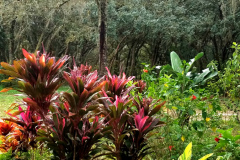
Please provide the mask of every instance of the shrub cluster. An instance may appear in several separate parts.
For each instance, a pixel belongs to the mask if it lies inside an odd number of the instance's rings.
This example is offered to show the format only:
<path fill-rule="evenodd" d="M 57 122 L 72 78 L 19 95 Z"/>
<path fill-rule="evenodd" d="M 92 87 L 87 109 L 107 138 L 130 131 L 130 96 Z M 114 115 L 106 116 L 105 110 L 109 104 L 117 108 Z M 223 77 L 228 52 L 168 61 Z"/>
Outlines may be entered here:
<path fill-rule="evenodd" d="M 135 78 L 133 77 L 126 77 L 125 73 L 118 75 L 112 75 L 106 67 L 108 74 L 100 78 L 97 71 L 91 71 L 92 67 L 87 65 L 82 65 L 79 67 L 74 64 L 73 68 L 68 72 L 60 72 L 69 57 L 65 56 L 57 60 L 55 57 L 50 57 L 46 52 L 33 54 L 29 53 L 23 49 L 24 59 L 14 61 L 13 65 L 3 62 L 0 64 L 4 69 L 0 70 L 1 74 L 10 76 L 7 81 L 10 81 L 18 86 L 14 88 L 25 95 L 21 104 L 17 104 L 6 112 L 12 118 L 5 118 L 1 124 L 0 129 L 5 131 L 0 133 L 3 139 L 10 135 L 14 135 L 14 145 L 9 145 L 7 140 L 2 142 L 0 147 L 2 151 L 9 151 L 11 148 L 13 155 L 17 152 L 25 152 L 31 149 L 36 148 L 39 144 L 48 148 L 53 152 L 53 159 L 67 159 L 71 160 L 80 159 L 90 159 L 100 157 L 105 157 L 120 159 L 141 159 L 151 151 L 147 144 L 148 138 L 152 135 L 148 132 L 164 124 L 159 119 L 154 116 L 166 102 L 155 101 L 137 95 L 143 90 L 146 85 L 142 81 L 134 83 L 130 86 L 126 85 Z M 63 92 L 59 94 L 55 91 L 66 81 L 72 92 Z M 1 91 L 6 91 L 12 88 L 8 88 Z M 135 94 L 130 94 L 133 90 Z M 12 131 L 13 125 L 16 126 Z"/>

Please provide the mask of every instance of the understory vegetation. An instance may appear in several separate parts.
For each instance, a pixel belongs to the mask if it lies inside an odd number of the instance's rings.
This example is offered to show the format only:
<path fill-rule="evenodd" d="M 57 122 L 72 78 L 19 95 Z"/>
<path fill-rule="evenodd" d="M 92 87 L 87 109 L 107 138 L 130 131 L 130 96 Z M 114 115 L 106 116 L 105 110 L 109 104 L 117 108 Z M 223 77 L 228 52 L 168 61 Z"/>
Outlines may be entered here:
<path fill-rule="evenodd" d="M 239 53 L 240 45 L 234 42 L 232 46 L 235 50 L 232 57 L 227 62 L 224 71 L 218 71 L 217 62 L 210 62 L 205 69 L 200 72 L 195 63 L 203 57 L 205 53 L 199 53 L 187 62 L 179 58 L 178 53 L 170 52 L 171 63 L 163 66 L 153 66 L 143 63 L 141 80 L 137 80 L 134 76 L 127 77 L 124 72 L 117 75 L 111 74 L 107 66 L 105 76 L 99 77 L 97 70 L 93 71 L 91 66 L 82 64 L 78 67 L 73 60 L 73 67 L 69 68 L 65 67 L 70 57 L 66 55 L 58 59 L 50 56 L 47 52 L 30 53 L 23 49 L 24 59 L 14 60 L 12 65 L 5 62 L 1 62 L 2 69 L 0 71 L 4 78 L 2 82 L 5 87 L 0 90 L 2 106 L 0 129 L 0 148 L 3 159 L 108 159 L 130 159 L 135 160 L 144 159 L 148 160 L 157 159 L 177 159 L 181 160 L 194 159 L 224 159 L 234 160 L 240 158 L 239 147 L 240 132 L 239 121 L 239 76 L 240 57 Z"/>

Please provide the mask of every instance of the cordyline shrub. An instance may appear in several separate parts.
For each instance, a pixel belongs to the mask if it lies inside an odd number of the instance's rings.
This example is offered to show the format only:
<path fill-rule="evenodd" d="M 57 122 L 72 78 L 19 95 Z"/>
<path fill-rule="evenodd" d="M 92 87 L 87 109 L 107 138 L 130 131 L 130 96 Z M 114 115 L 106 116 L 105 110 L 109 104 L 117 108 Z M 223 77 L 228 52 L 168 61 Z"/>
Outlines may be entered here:
<path fill-rule="evenodd" d="M 36 141 L 37 131 L 39 128 L 39 126 L 43 124 L 43 120 L 46 123 L 51 123 L 52 120 L 48 114 L 49 108 L 52 102 L 56 100 L 58 96 L 55 92 L 61 85 L 62 81 L 59 77 L 60 69 L 69 57 L 65 56 L 56 61 L 55 57 L 51 57 L 44 51 L 43 55 L 38 52 L 35 54 L 28 53 L 25 49 L 21 49 L 25 58 L 13 62 L 13 66 L 5 62 L 1 62 L 1 66 L 5 69 L 0 69 L 0 73 L 8 75 L 11 77 L 10 80 L 17 80 L 17 85 L 16 89 L 24 94 L 27 98 L 23 98 L 23 103 L 20 105 L 25 108 L 23 109 L 17 106 L 19 110 L 13 113 L 10 113 L 11 109 L 6 113 L 12 116 L 12 118 L 4 119 L 6 120 L 14 122 L 23 127 L 23 131 L 22 129 L 23 137 L 20 143 L 21 147 L 20 151 L 25 151 L 31 148 L 36 147 Z M 6 89 L 2 91 L 7 91 Z"/>
<path fill-rule="evenodd" d="M 21 126 L 20 126 L 13 122 L 10 122 L 1 120 L 0 123 L 0 140 L 1 142 L 0 147 L 0 151 L 3 153 L 9 151 L 10 149 L 14 152 L 18 148 L 20 141 L 22 138 L 22 134 L 20 130 L 22 129 Z"/>
<path fill-rule="evenodd" d="M 13 81 L 17 82 L 17 90 L 21 92 L 27 97 L 23 99 L 22 104 L 17 104 L 18 111 L 10 109 L 6 112 L 12 118 L 5 118 L 3 122 L 4 125 L 0 125 L 0 130 L 6 130 L 7 134 L 2 136 L 6 137 L 12 130 L 7 127 L 11 124 L 16 124 L 15 130 L 19 132 L 19 137 L 15 137 L 16 141 L 13 146 L 7 146 L 7 141 L 1 144 L 1 149 L 7 152 L 10 148 L 14 151 L 28 151 L 29 149 L 37 147 L 37 142 L 44 144 L 53 152 L 53 159 L 67 159 L 71 160 L 82 159 L 106 158 L 119 159 L 133 159 L 131 160 L 141 159 L 151 151 L 147 145 L 147 141 L 150 136 L 149 132 L 163 124 L 159 119 L 153 116 L 158 112 L 165 102 L 160 103 L 160 99 L 153 104 L 153 100 L 130 95 L 130 91 L 134 90 L 136 95 L 144 90 L 146 84 L 142 81 L 138 81 L 128 87 L 127 84 L 135 78 L 133 77 L 126 77 L 125 73 L 118 75 L 112 75 L 106 67 L 108 74 L 100 78 L 97 71 L 91 71 L 92 67 L 87 65 L 76 66 L 75 61 L 73 68 L 68 72 L 64 71 L 60 76 L 60 70 L 69 57 L 65 56 L 56 61 L 54 57 L 51 57 L 44 51 L 43 55 L 38 52 L 32 55 L 23 49 L 24 59 L 13 62 L 13 65 L 3 62 L 1 64 L 4 69 L 0 69 L 0 73 L 12 76 L 6 81 Z M 65 80 L 71 89 L 71 93 L 67 92 L 55 93 Z M 11 89 L 11 88 L 2 90 L 2 92 Z M 106 141 L 102 140 L 103 137 Z"/>

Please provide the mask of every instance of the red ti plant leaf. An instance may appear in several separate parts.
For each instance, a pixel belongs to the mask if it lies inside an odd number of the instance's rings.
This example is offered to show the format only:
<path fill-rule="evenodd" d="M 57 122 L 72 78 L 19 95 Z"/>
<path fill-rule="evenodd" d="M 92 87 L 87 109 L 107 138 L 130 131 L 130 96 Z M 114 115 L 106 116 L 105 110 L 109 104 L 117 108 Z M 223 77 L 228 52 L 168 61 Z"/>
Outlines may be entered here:
<path fill-rule="evenodd" d="M 139 113 L 140 114 L 135 115 L 135 116 L 134 120 L 135 118 L 135 123 L 136 127 L 140 132 L 144 132 L 151 124 L 151 121 L 149 124 L 145 124 L 147 119 L 150 117 L 148 116 L 144 116 L 144 108 L 142 108 Z"/>
<path fill-rule="evenodd" d="M 135 82 L 136 84 L 135 83 L 136 88 L 139 93 L 142 93 L 143 91 L 146 87 L 146 83 L 142 80 L 139 80 Z"/>
<path fill-rule="evenodd" d="M 29 53 L 24 49 L 22 47 L 22 51 L 24 56 L 27 60 L 32 61 L 33 59 L 30 53 Z"/>
<path fill-rule="evenodd" d="M 0 135 L 4 135 L 5 136 L 11 132 L 14 131 L 15 125 L 16 127 L 16 124 L 12 122 L 7 123 L 7 122 L 2 121 L 1 123 L 0 121 Z"/>
<path fill-rule="evenodd" d="M 141 99 L 138 97 L 133 100 L 133 104 L 137 109 L 139 113 L 142 107 L 143 109 L 144 107 L 144 114 L 150 116 L 150 117 L 157 113 L 166 102 L 166 101 L 163 102 L 159 104 L 160 100 L 159 100 L 154 103 L 153 104 L 153 99 L 151 98 L 143 98 L 143 100 L 139 100 Z"/>
<path fill-rule="evenodd" d="M 124 140 L 129 134 L 129 129 L 131 125 L 127 122 L 131 116 L 128 111 L 131 104 L 131 100 L 128 96 L 120 97 L 116 95 L 114 101 L 112 102 L 109 97 L 104 97 L 100 102 L 104 105 L 101 109 L 101 115 L 102 113 L 105 117 L 105 121 L 112 129 L 110 133 L 109 140 L 111 140 L 115 147 L 115 149 L 109 151 L 114 155 L 118 159 L 122 157 L 122 148 L 124 144 Z M 108 96 L 107 95 L 104 90 L 103 93 L 106 96 Z"/>
<path fill-rule="evenodd" d="M 38 131 L 39 137 L 37 139 L 47 144 L 49 148 L 53 150 L 54 157 L 58 157 L 61 159 L 70 159 L 68 160 L 77 159 L 89 159 L 96 154 L 95 150 L 100 148 L 96 144 L 99 140 L 101 138 L 107 133 L 108 129 L 104 129 L 103 121 L 102 123 L 97 116 L 94 118 L 91 117 L 79 119 L 77 123 L 77 128 L 73 127 L 72 119 L 67 116 L 66 110 L 59 109 L 54 116 L 54 124 L 51 126 L 43 126 L 43 128 Z M 93 119 L 92 123 L 89 119 Z M 95 147 L 92 146 L 95 145 Z"/>
<path fill-rule="evenodd" d="M 107 73 L 108 71 L 108 76 L 106 76 L 107 86 L 105 89 L 105 90 L 110 92 L 110 95 L 107 95 L 113 98 L 114 99 L 117 94 L 118 97 L 123 95 L 126 91 L 129 92 L 131 91 L 129 90 L 128 90 L 126 86 L 128 82 L 134 79 L 135 77 L 133 76 L 126 78 L 126 76 L 124 72 L 122 77 L 121 78 L 121 73 L 119 76 L 113 75 L 111 75 L 111 74 L 107 67 L 106 66 Z M 134 84 L 131 88 L 130 86 L 131 89 L 135 88 Z"/>
<path fill-rule="evenodd" d="M 159 121 L 159 119 L 153 117 L 153 115 L 157 113 L 165 102 L 158 104 L 160 100 L 159 100 L 155 103 L 153 103 L 153 99 L 144 99 L 142 100 L 138 97 L 133 100 L 133 106 L 137 108 L 137 114 L 135 110 L 131 111 L 132 114 L 133 115 L 129 117 L 128 122 L 132 130 L 129 132 L 129 136 L 126 136 L 124 139 L 123 144 L 121 148 L 121 152 L 122 156 L 127 157 L 132 160 L 139 159 L 143 158 L 149 151 L 150 148 L 146 147 L 147 143 L 148 143 L 148 139 L 151 134 L 147 134 L 154 129 L 154 128 L 159 127 L 165 123 Z M 128 145 L 131 144 L 130 146 Z"/>
<path fill-rule="evenodd" d="M 39 60 L 39 64 L 43 67 L 45 67 L 46 63 L 45 65 L 45 56 L 46 55 L 42 54 Z"/>

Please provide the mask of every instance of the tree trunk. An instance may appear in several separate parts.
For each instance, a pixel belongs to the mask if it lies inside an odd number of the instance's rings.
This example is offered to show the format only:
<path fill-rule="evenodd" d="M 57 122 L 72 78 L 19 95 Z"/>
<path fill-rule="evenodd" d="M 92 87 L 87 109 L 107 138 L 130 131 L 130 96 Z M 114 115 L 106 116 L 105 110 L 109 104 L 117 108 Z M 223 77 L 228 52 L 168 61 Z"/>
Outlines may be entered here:
<path fill-rule="evenodd" d="M 11 65 L 13 61 L 14 46 L 14 33 L 16 21 L 15 18 L 13 21 L 12 19 L 10 31 L 10 36 L 9 51 L 9 57 L 8 61 Z"/>
<path fill-rule="evenodd" d="M 98 5 L 99 17 L 99 75 L 102 76 L 103 76 L 105 72 L 105 68 L 107 65 L 107 34 L 106 30 L 107 26 L 107 0 L 97 0 Z"/>

